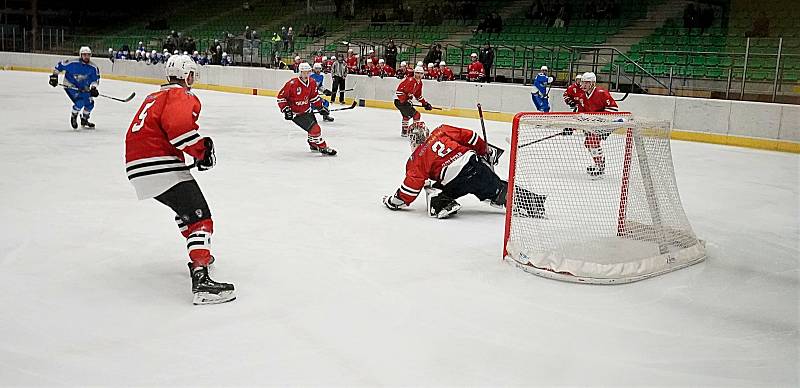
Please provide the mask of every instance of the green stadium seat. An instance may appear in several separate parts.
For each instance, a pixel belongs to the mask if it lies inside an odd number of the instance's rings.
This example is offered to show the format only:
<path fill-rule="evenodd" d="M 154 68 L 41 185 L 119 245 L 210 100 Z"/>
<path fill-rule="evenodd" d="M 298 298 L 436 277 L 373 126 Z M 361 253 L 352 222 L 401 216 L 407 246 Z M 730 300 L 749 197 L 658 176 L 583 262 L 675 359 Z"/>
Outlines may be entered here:
<path fill-rule="evenodd" d="M 783 80 L 784 82 L 788 82 L 797 83 L 800 75 L 800 73 L 792 71 L 787 71 L 783 73 Z"/>
<path fill-rule="evenodd" d="M 722 71 L 720 68 L 710 67 L 706 69 L 706 76 L 710 78 L 716 78 L 718 79 L 723 78 L 727 76 L 727 73 Z"/>
<path fill-rule="evenodd" d="M 702 66 L 706 65 L 706 61 L 705 57 L 699 55 L 695 55 L 691 57 L 691 64 L 693 65 L 697 65 Z"/>

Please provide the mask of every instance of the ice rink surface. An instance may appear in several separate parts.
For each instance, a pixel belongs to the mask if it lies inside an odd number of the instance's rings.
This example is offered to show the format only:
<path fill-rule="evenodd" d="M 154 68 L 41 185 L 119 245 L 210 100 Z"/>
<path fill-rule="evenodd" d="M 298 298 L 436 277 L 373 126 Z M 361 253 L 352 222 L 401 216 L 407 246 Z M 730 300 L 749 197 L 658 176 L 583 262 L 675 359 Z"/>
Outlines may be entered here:
<path fill-rule="evenodd" d="M 421 199 L 406 211 L 390 212 L 379 201 L 401 184 L 410 147 L 399 135 L 400 115 L 396 111 L 362 108 L 334 114 L 336 122 L 322 125 L 325 138 L 340 154 L 333 159 L 308 152 L 303 131 L 283 119 L 273 98 L 196 90 L 202 102 L 201 133 L 214 137 L 219 163 L 214 170 L 194 174 L 209 200 L 214 219 L 215 280 L 234 282 L 240 299 L 225 305 L 192 306 L 184 239 L 179 235 L 170 210 L 152 200 L 138 201 L 124 173 L 124 134 L 143 97 L 158 86 L 104 80 L 100 92 L 123 96 L 135 90 L 138 98 L 126 104 L 98 98 L 93 117 L 97 130 L 75 132 L 68 126 L 70 103 L 62 90 L 49 87 L 46 73 L 0 72 L 0 204 L 0 334 L 0 385 L 77 386 L 236 386 L 240 385 L 365 386 L 798 386 L 800 162 L 798 155 L 677 141 L 672 142 L 677 179 L 686 212 L 698 236 L 706 240 L 710 258 L 701 264 L 637 283 L 613 286 L 591 286 L 558 282 L 529 275 L 502 262 L 503 212 L 469 197 L 455 219 L 428 219 Z M 480 128 L 477 120 L 422 114 L 430 128 L 442 123 Z M 510 123 L 488 122 L 489 140 L 504 146 Z M 509 160 L 504 156 L 498 171 L 505 177 Z"/>

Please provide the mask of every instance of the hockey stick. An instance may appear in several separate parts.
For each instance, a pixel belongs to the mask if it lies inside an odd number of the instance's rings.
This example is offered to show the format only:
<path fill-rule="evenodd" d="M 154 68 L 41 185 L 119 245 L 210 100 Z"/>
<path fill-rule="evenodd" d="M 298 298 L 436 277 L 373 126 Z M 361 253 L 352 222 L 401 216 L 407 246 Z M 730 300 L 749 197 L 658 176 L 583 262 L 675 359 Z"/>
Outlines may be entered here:
<path fill-rule="evenodd" d="M 565 131 L 562 131 L 539 139 L 522 144 L 518 144 L 517 148 L 521 148 L 529 146 L 558 136 L 564 136 L 570 134 Z M 507 136 L 506 140 L 510 145 L 511 143 L 511 139 Z"/>
<path fill-rule="evenodd" d="M 121 102 L 128 102 L 132 100 L 135 96 L 137 94 L 133 91 L 128 97 L 123 99 L 110 96 L 100 93 L 99 96 Z M 62 84 L 57 84 L 60 86 L 64 87 L 65 89 L 69 89 L 81 92 L 87 92 L 80 89 Z"/>
<path fill-rule="evenodd" d="M 443 108 L 439 107 L 432 107 L 433 110 L 443 110 Z M 414 107 L 424 108 L 424 106 L 420 105 L 414 105 L 412 104 L 413 108 Z"/>
<path fill-rule="evenodd" d="M 345 110 L 349 110 L 353 109 L 357 106 L 357 102 L 356 101 L 352 101 L 354 102 L 349 106 L 340 108 L 329 109 L 329 112 L 341 111 Z M 314 110 L 313 113 L 316 114 L 321 114 L 321 112 L 317 110 Z"/>
<path fill-rule="evenodd" d="M 484 141 L 487 143 L 487 147 L 490 147 L 495 150 L 496 154 L 494 159 L 495 163 L 505 151 L 499 148 L 488 143 L 488 141 L 482 107 L 480 103 L 477 104 L 482 131 Z M 492 165 L 487 156 L 487 161 L 491 166 L 492 170 L 494 170 L 494 165 Z"/>

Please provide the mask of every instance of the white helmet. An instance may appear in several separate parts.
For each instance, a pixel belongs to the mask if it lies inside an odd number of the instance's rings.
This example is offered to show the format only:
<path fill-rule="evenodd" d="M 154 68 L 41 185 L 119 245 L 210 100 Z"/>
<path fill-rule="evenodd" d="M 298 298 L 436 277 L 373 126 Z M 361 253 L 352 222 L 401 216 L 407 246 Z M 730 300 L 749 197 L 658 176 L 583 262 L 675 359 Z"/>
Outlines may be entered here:
<path fill-rule="evenodd" d="M 414 73 L 417 73 L 424 74 L 425 72 L 424 68 L 421 66 L 416 66 L 414 70 Z"/>
<path fill-rule="evenodd" d="M 548 67 L 544 65 L 542 66 L 541 66 L 540 70 L 543 71 L 548 71 Z"/>
<path fill-rule="evenodd" d="M 476 58 L 478 57 L 477 53 L 471 53 L 470 57 Z"/>
<path fill-rule="evenodd" d="M 109 48 L 108 50 L 109 52 L 113 52 L 113 48 Z"/>
<path fill-rule="evenodd" d="M 297 61 L 298 61 L 302 58 L 299 56 L 295 56 L 294 60 Z"/>
<path fill-rule="evenodd" d="M 139 41 L 138 44 L 141 45 L 144 43 L 141 41 Z"/>
<path fill-rule="evenodd" d="M 429 136 L 429 131 L 425 123 L 421 121 L 417 121 L 410 125 L 408 137 L 411 147 L 415 148 L 422 144 L 426 141 Z"/>
<path fill-rule="evenodd" d="M 406 61 L 402 61 L 400 65 L 401 67 L 405 67 L 407 66 L 407 62 Z"/>
<path fill-rule="evenodd" d="M 312 70 L 311 66 L 306 62 L 302 62 L 299 66 L 299 71 L 302 72 L 307 72 Z"/>
<path fill-rule="evenodd" d="M 178 55 L 180 54 L 179 49 L 178 51 L 177 49 L 173 51 L 173 55 Z"/>
<path fill-rule="evenodd" d="M 199 53 L 199 52 L 195 50 L 193 53 L 193 55 L 198 55 Z"/>
<path fill-rule="evenodd" d="M 371 53 L 369 54 L 376 52 L 372 49 L 370 49 L 368 53 Z"/>
<path fill-rule="evenodd" d="M 428 63 L 427 67 L 429 68 L 433 68 L 434 66 L 434 64 L 432 63 Z"/>
<path fill-rule="evenodd" d="M 418 61 L 416 65 L 417 67 L 421 67 L 425 65 L 424 64 L 422 61 Z"/>
<path fill-rule="evenodd" d="M 322 64 L 317 62 L 313 64 L 313 69 L 316 70 L 321 70 L 322 68 Z"/>
<path fill-rule="evenodd" d="M 380 64 L 384 64 L 385 62 L 385 60 L 383 59 L 379 59 L 378 63 Z"/>
<path fill-rule="evenodd" d="M 173 55 L 167 60 L 165 70 L 167 79 L 174 77 L 185 81 L 191 73 L 194 73 L 194 78 L 197 79 L 197 65 L 189 56 L 183 55 Z"/>
<path fill-rule="evenodd" d="M 336 56 L 332 56 L 331 55 L 330 60 L 336 60 L 337 59 Z"/>
<path fill-rule="evenodd" d="M 87 46 L 81 46 L 79 50 L 79 54 L 92 54 L 91 49 Z"/>
<path fill-rule="evenodd" d="M 328 59 L 328 57 L 327 56 L 323 56 L 322 59 L 323 61 L 327 61 Z"/>
<path fill-rule="evenodd" d="M 155 55 L 156 54 L 156 50 L 152 50 L 151 53 L 151 55 Z"/>
<path fill-rule="evenodd" d="M 584 81 L 592 82 L 596 82 L 597 80 L 595 73 L 591 72 L 585 72 L 582 76 L 581 80 Z"/>
<path fill-rule="evenodd" d="M 575 80 L 579 81 L 582 80 L 582 76 L 581 74 L 577 74 L 575 77 Z"/>
<path fill-rule="evenodd" d="M 445 61 L 441 61 L 440 64 L 441 67 L 447 66 L 446 65 Z"/>
<path fill-rule="evenodd" d="M 353 49 L 348 49 L 348 53 L 353 53 Z"/>
<path fill-rule="evenodd" d="M 227 57 L 228 56 L 227 52 L 223 52 L 222 55 L 222 57 Z"/>
<path fill-rule="evenodd" d="M 187 51 L 183 51 L 183 55 L 188 55 L 188 52 Z"/>
<path fill-rule="evenodd" d="M 370 64 L 372 63 L 372 59 L 371 58 L 367 58 L 369 59 L 366 59 L 366 63 L 370 63 Z"/>

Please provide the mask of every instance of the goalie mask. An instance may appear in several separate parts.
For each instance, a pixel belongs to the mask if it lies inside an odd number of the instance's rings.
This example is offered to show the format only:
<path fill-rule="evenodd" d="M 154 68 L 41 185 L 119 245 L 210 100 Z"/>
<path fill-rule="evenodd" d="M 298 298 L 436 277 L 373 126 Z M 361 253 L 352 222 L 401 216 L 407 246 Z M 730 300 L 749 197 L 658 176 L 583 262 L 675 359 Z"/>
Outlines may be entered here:
<path fill-rule="evenodd" d="M 424 122 L 419 121 L 413 123 L 409 128 L 409 132 L 408 137 L 411 147 L 415 148 L 424 143 L 427 139 L 430 133 L 427 127 Z"/>

